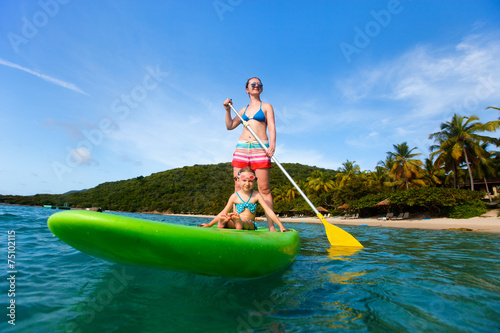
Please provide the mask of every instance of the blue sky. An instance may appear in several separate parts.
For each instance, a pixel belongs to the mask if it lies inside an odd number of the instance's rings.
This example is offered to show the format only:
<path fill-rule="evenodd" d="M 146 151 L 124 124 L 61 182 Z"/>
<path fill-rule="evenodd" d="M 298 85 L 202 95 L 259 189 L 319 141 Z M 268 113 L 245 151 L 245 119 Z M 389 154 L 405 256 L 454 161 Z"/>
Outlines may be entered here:
<path fill-rule="evenodd" d="M 95 187 L 100 183 L 133 178 L 184 166 L 229 162 L 242 127 L 232 131 L 225 130 L 223 100 L 231 97 L 238 110 L 249 102 L 243 87 L 247 79 L 257 75 L 264 83 L 263 100 L 272 104 L 276 113 L 277 135 L 276 156 L 280 162 L 294 162 L 337 170 L 347 160 L 354 161 L 364 170 L 372 170 L 396 144 L 406 142 L 427 158 L 431 142 L 427 138 L 455 113 L 466 116 L 476 114 L 482 122 L 499 119 L 500 112 L 484 108 L 500 104 L 500 1 L 285 1 L 243 0 L 153 1 L 7 0 L 0 2 L 0 125 L 0 194 L 32 195 L 38 193 L 58 193 Z"/>

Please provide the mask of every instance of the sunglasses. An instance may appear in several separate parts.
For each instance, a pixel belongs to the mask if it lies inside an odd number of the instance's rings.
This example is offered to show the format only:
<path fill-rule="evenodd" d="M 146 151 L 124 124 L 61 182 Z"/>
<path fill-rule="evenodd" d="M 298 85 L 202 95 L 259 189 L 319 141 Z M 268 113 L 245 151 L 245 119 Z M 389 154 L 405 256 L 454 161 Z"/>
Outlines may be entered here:
<path fill-rule="evenodd" d="M 262 88 L 263 86 L 263 84 L 259 82 L 260 83 L 254 82 L 253 81 L 250 85 L 253 87 L 251 88 L 255 88 L 256 85 L 258 88 Z"/>
<path fill-rule="evenodd" d="M 247 179 L 252 181 L 256 179 L 256 176 L 252 175 L 246 176 L 248 175 L 241 175 L 237 176 L 242 180 L 246 180 Z"/>

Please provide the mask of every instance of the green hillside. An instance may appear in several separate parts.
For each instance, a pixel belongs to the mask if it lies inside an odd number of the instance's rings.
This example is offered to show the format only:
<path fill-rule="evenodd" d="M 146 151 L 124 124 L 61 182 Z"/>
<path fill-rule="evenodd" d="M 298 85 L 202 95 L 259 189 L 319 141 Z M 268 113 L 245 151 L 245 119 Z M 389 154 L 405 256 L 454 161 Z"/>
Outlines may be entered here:
<path fill-rule="evenodd" d="M 49 205 L 62 206 L 66 204 L 73 208 L 100 207 L 104 210 L 135 212 L 155 212 L 205 214 L 217 214 L 223 209 L 229 197 L 234 190 L 233 172 L 229 162 L 215 165 L 198 165 L 179 168 L 153 174 L 149 176 L 114 182 L 103 183 L 91 189 L 56 195 L 42 194 L 31 196 L 22 196 L 0 195 L 0 203 L 36 206 Z M 387 211 L 387 207 L 374 206 L 386 198 L 391 202 L 391 209 L 401 212 L 409 210 L 413 214 L 426 211 L 439 215 L 460 218 L 478 216 L 486 212 L 485 202 L 481 201 L 485 192 L 453 188 L 430 186 L 412 186 L 408 189 L 399 189 L 401 183 L 389 174 L 385 178 L 378 176 L 376 172 L 365 172 L 349 173 L 346 168 L 343 172 L 296 164 L 282 164 L 316 207 L 321 206 L 333 214 L 339 214 L 345 212 L 334 208 L 347 204 L 350 210 L 359 212 L 364 216 L 380 215 Z M 289 181 L 276 165 L 271 170 L 271 188 L 273 192 L 274 211 L 279 214 L 300 213 L 311 214 L 312 210 L 305 201 L 291 185 Z M 263 214 L 260 204 L 257 209 L 257 214 Z"/>
<path fill-rule="evenodd" d="M 26 205 L 54 205 L 61 206 L 67 203 L 73 208 L 100 207 L 105 210 L 110 210 L 134 212 L 160 212 L 210 214 L 217 214 L 223 209 L 229 197 L 234 192 L 234 182 L 232 178 L 232 168 L 229 162 L 215 165 L 198 165 L 179 168 L 153 174 L 149 176 L 114 182 L 107 182 L 87 190 L 57 195 L 39 194 L 32 196 L 22 196 L 0 195 L 0 203 L 8 203 Z M 282 163 L 284 167 L 297 182 L 305 181 L 313 171 L 318 170 L 331 176 L 335 175 L 336 171 L 297 164 Z M 271 189 L 290 183 L 275 165 L 271 170 Z M 282 206 L 280 210 L 289 209 Z M 293 206 L 293 201 L 288 204 Z"/>

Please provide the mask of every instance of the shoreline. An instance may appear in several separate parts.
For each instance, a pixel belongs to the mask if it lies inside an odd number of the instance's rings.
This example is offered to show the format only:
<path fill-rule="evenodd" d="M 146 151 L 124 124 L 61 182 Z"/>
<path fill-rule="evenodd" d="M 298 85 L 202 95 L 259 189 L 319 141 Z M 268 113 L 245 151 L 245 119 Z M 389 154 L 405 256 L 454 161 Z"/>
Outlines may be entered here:
<path fill-rule="evenodd" d="M 459 231 L 478 232 L 495 233 L 500 234 L 500 217 L 497 216 L 498 210 L 492 210 L 482 216 L 468 219 L 454 219 L 443 217 L 439 218 L 421 219 L 411 218 L 403 220 L 380 220 L 374 217 L 370 218 L 347 219 L 339 217 L 335 217 L 325 218 L 326 221 L 337 226 L 347 225 L 358 226 L 404 228 L 416 229 L 437 230 L 446 230 Z M 300 223 L 323 224 L 317 217 L 278 217 L 282 223 Z M 215 216 L 209 215 L 167 214 L 165 215 L 195 217 L 214 218 Z M 258 221 L 263 219 L 257 218 Z"/>
<path fill-rule="evenodd" d="M 500 217 L 498 217 L 499 209 L 495 209 L 489 211 L 481 216 L 468 219 L 453 219 L 444 217 L 424 219 L 422 218 L 410 218 L 403 220 L 381 220 L 376 217 L 352 219 L 347 219 L 340 217 L 333 217 L 325 218 L 326 221 L 336 226 L 348 225 L 357 226 L 405 228 L 415 229 L 438 230 L 445 230 L 492 233 L 500 234 Z M 312 217 L 279 217 L 280 221 L 284 223 L 300 223 L 323 224 L 316 216 Z M 157 212 L 137 212 L 141 214 L 147 214 L 208 218 L 214 218 L 216 215 L 180 214 L 168 214 Z M 1 203 L 0 205 L 24 206 L 26 205 L 21 205 Z M 256 220 L 261 222 L 265 219 L 258 218 Z M 25 206 L 27 207 L 39 207 L 37 206 Z M 82 209 L 80 208 L 71 208 L 74 209 Z"/>
<path fill-rule="evenodd" d="M 489 217 L 476 217 L 468 219 L 433 218 L 426 220 L 421 219 L 391 220 L 379 220 L 375 218 L 344 219 L 340 218 L 326 218 L 327 222 L 337 226 L 347 225 L 358 226 L 381 227 L 406 228 L 413 229 L 440 230 L 448 230 L 461 231 L 478 232 L 495 233 L 500 234 L 500 218 L 493 216 Z M 300 222 L 322 224 L 317 217 L 305 218 L 293 219 L 285 218 L 280 220 L 284 223 Z"/>

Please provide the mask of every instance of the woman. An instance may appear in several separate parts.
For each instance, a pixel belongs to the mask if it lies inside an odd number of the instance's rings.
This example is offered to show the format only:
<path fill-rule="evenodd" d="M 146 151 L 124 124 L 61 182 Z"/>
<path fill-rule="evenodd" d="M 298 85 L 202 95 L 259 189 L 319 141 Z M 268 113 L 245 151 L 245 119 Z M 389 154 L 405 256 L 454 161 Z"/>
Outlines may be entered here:
<path fill-rule="evenodd" d="M 276 142 L 276 131 L 274 113 L 272 105 L 261 101 L 260 96 L 263 89 L 263 85 L 260 79 L 254 76 L 247 81 L 245 89 L 249 96 L 250 102 L 246 107 L 241 109 L 239 113 L 268 148 L 267 153 L 245 126 L 237 144 L 232 163 L 234 177 L 237 177 L 239 170 L 249 165 L 255 171 L 258 181 L 258 191 L 272 211 L 273 203 L 270 185 L 270 178 L 271 158 L 274 154 Z M 238 116 L 232 117 L 231 109 L 232 99 L 227 99 L 222 103 L 226 111 L 225 119 L 227 130 L 233 130 L 242 122 Z M 268 216 L 268 226 L 271 231 L 275 231 L 272 219 Z M 235 182 L 235 192 L 240 190 L 238 182 Z"/>

